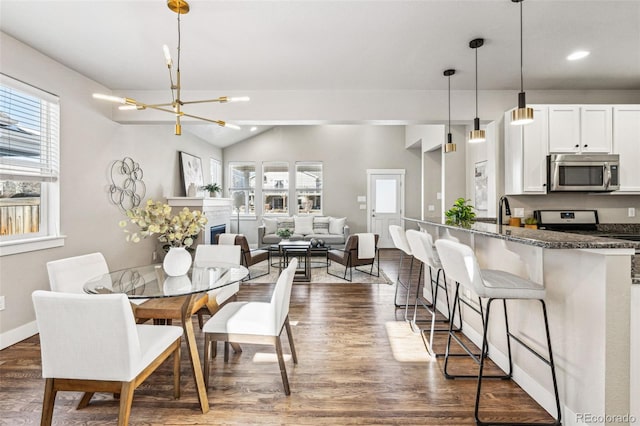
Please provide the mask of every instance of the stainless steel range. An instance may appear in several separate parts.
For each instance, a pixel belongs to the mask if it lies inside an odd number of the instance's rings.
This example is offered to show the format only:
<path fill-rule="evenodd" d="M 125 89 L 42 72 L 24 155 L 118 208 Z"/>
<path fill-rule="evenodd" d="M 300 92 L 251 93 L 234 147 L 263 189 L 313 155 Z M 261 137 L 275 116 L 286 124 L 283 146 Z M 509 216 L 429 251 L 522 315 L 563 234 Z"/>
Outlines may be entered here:
<path fill-rule="evenodd" d="M 538 227 L 541 229 L 564 232 L 568 232 L 593 235 L 595 236 L 620 239 L 632 241 L 640 241 L 640 235 L 635 233 L 629 233 L 605 231 L 600 230 L 597 210 L 575 210 L 568 209 L 564 210 L 534 210 L 534 216 L 538 222 Z"/>

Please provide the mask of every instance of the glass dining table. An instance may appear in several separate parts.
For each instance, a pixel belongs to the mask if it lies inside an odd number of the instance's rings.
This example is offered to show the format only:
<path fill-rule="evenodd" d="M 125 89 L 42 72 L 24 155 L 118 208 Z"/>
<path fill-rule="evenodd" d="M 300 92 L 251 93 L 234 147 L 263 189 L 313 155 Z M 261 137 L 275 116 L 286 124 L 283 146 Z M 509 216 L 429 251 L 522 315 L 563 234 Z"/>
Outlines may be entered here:
<path fill-rule="evenodd" d="M 210 261 L 208 262 L 196 262 L 186 275 L 178 276 L 166 276 L 161 264 L 154 264 L 113 271 L 87 281 L 84 286 L 84 292 L 92 294 L 102 294 L 121 293 L 126 294 L 131 301 L 137 321 L 142 322 L 150 319 L 157 320 L 167 320 L 180 319 L 183 328 L 201 409 L 203 413 L 209 412 L 209 406 L 204 379 L 193 328 L 192 317 L 196 301 L 207 304 L 212 312 L 216 309 L 215 300 L 203 300 L 205 292 L 224 287 L 242 280 L 248 275 L 248 268 L 237 264 Z M 142 303 L 136 304 L 141 299 L 148 299 Z"/>

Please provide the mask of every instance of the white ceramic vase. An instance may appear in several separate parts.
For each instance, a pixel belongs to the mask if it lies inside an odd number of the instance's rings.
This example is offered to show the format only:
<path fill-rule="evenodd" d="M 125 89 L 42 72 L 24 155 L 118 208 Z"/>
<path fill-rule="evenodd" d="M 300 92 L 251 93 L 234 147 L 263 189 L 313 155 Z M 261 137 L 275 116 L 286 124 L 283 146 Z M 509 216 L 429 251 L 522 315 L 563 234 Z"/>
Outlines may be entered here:
<path fill-rule="evenodd" d="M 191 256 L 185 247 L 170 247 L 168 252 L 165 257 L 163 263 L 163 269 L 168 276 L 180 276 L 186 274 L 191 266 L 192 260 Z"/>

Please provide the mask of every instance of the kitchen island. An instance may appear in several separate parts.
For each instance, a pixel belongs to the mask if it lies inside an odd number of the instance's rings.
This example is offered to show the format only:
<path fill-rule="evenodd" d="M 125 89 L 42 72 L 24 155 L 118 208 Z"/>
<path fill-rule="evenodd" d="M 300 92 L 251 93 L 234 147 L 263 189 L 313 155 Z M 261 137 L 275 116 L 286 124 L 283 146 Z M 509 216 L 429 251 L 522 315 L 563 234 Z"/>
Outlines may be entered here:
<path fill-rule="evenodd" d="M 545 286 L 551 336 L 561 401 L 563 425 L 603 424 L 627 424 L 640 421 L 639 392 L 640 356 L 638 345 L 640 285 L 632 285 L 631 260 L 638 243 L 608 238 L 504 226 L 487 223 L 475 223 L 468 229 L 444 224 L 438 220 L 421 220 L 405 218 L 406 228 L 418 226 L 431 234 L 434 240 L 452 236 L 473 247 L 482 268 L 505 270 Z M 556 414 L 550 374 L 547 367 L 520 345 L 512 345 L 514 365 L 513 379 L 549 412 Z M 547 353 L 540 303 L 532 301 L 511 301 L 509 305 L 509 324 L 513 331 L 538 351 Z M 496 312 L 489 327 L 490 358 L 503 369 L 508 369 L 507 345 L 503 321 L 495 320 L 503 315 Z M 477 345 L 482 344 L 480 317 L 465 307 L 463 311 L 464 333 Z M 477 296 L 461 288 L 461 297 L 477 304 Z M 443 307 L 445 297 L 437 302 Z M 503 310 L 499 303 L 495 309 Z"/>

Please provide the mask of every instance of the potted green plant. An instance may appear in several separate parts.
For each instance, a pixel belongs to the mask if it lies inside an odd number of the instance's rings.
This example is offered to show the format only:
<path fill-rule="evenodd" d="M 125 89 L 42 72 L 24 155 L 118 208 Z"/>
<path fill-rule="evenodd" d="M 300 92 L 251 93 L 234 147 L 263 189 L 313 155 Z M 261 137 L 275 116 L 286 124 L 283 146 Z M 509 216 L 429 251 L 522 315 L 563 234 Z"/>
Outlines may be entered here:
<path fill-rule="evenodd" d="M 533 229 L 537 229 L 537 219 L 534 217 L 527 217 L 524 221 L 524 227 L 527 228 Z"/>
<path fill-rule="evenodd" d="M 291 237 L 292 233 L 290 229 L 284 228 L 282 229 L 278 229 L 276 232 L 276 234 L 284 240 L 290 239 L 288 238 Z"/>
<path fill-rule="evenodd" d="M 210 197 L 215 197 L 222 193 L 222 188 L 216 183 L 211 183 L 201 187 L 201 189 L 205 190 L 210 192 L 209 193 Z"/>
<path fill-rule="evenodd" d="M 468 201 L 471 201 L 463 198 L 458 198 L 450 209 L 445 212 L 446 220 L 446 224 L 451 225 L 455 225 L 463 227 L 469 227 L 473 224 L 476 214 L 473 212 L 474 206 L 467 204 Z"/>

